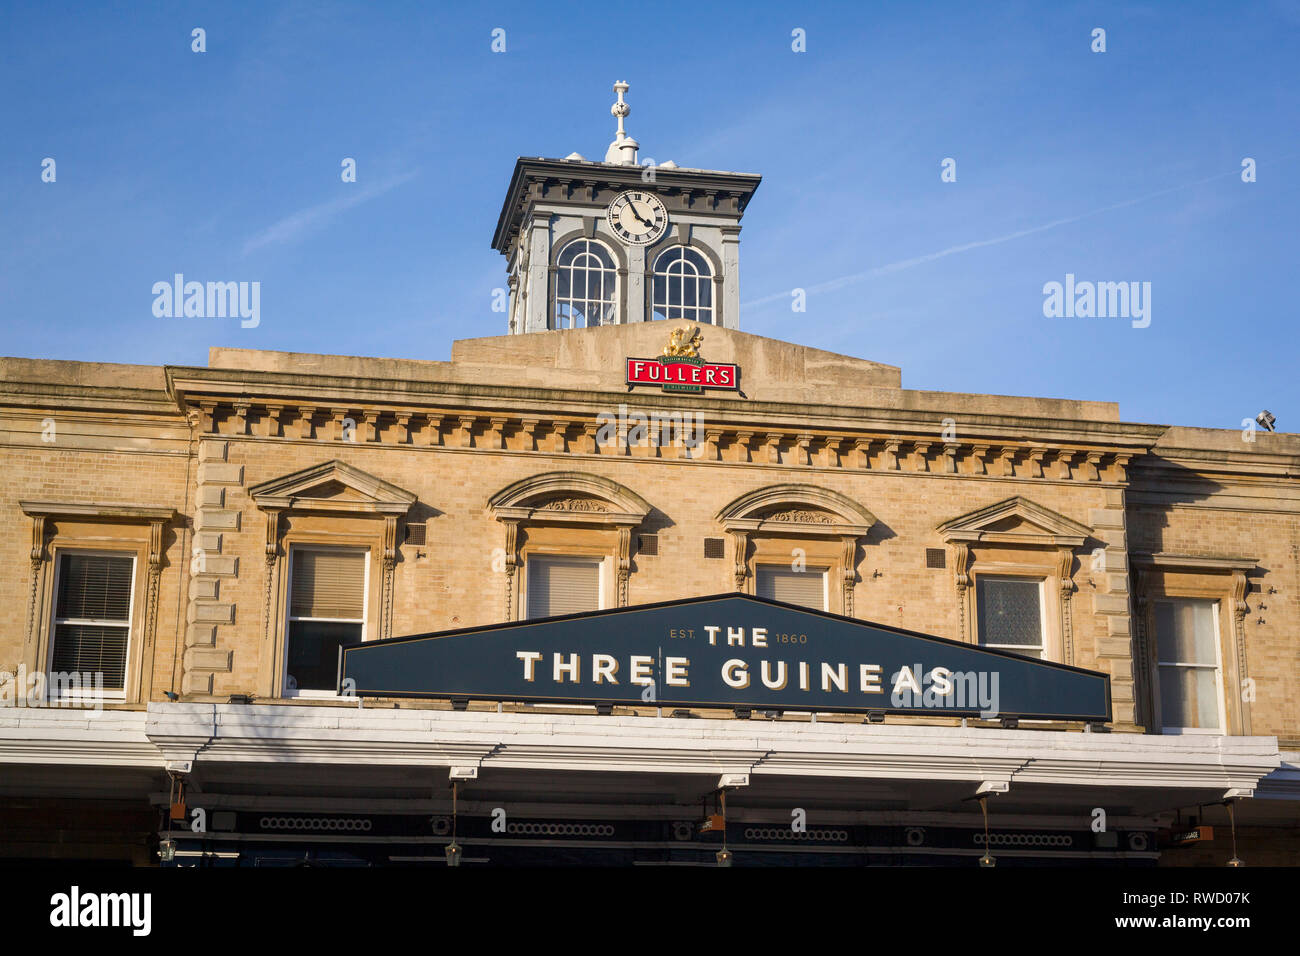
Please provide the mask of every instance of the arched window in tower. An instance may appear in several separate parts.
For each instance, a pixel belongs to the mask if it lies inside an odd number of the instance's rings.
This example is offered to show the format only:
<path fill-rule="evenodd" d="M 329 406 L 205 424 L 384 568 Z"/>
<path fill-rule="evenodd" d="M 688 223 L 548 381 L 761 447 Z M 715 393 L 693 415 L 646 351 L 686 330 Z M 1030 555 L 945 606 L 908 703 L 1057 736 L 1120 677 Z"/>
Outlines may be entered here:
<path fill-rule="evenodd" d="M 616 322 L 616 284 L 617 272 L 613 256 L 600 242 L 588 239 L 576 239 L 565 245 L 557 258 L 554 308 L 550 328 L 555 329 L 570 329 L 612 324 Z"/>
<path fill-rule="evenodd" d="M 653 273 L 652 311 L 654 319 L 678 320 L 683 319 L 709 324 L 714 323 L 712 272 L 706 259 L 696 251 L 684 246 L 674 246 L 661 253 L 655 261 Z"/>

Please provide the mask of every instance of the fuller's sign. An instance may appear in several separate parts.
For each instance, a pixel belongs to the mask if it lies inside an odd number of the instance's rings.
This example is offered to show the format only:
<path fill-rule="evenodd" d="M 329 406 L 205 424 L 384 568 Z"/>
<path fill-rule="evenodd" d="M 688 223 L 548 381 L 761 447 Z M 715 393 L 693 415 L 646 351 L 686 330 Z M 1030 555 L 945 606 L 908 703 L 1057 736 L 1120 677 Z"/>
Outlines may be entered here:
<path fill-rule="evenodd" d="M 629 387 L 640 385 L 656 385 L 667 391 L 699 393 L 705 390 L 724 390 L 739 391 L 739 366 L 732 364 L 707 362 L 698 355 L 703 338 L 699 329 L 683 328 L 674 331 L 662 354 L 654 358 L 627 358 L 626 380 Z"/>
<path fill-rule="evenodd" d="M 835 712 L 869 712 L 1101 721 L 1111 720 L 1108 675 L 807 609 L 742 594 L 723 595 L 348 645 L 340 649 L 339 692 L 376 697 L 421 697 Z"/>

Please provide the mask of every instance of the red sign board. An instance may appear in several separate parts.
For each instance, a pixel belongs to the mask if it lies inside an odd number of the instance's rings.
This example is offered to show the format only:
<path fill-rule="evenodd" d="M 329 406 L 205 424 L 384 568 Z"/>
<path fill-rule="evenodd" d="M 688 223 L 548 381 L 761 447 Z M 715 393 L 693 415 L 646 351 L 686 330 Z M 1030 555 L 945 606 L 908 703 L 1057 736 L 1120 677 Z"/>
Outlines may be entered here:
<path fill-rule="evenodd" d="M 739 367 L 733 364 L 710 363 L 695 357 L 672 357 L 663 356 L 654 358 L 627 358 L 627 385 L 659 385 L 664 391 L 687 392 L 697 393 L 707 389 L 738 391 Z"/>

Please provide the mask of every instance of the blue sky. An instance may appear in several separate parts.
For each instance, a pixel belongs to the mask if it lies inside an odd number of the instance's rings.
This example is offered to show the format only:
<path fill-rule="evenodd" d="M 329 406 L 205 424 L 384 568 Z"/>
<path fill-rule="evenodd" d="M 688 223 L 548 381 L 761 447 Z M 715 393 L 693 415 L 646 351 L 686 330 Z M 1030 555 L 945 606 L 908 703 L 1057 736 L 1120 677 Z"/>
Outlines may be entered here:
<path fill-rule="evenodd" d="M 453 339 L 505 333 L 491 290 L 504 285 L 504 261 L 489 244 L 516 155 L 601 157 L 612 136 L 612 81 L 631 83 L 629 128 L 647 158 L 765 176 L 744 220 L 741 259 L 741 329 L 901 366 L 905 387 L 1118 401 L 1125 420 L 1234 428 L 1268 406 L 1284 431 L 1300 430 L 1296 337 L 1300 199 L 1300 0 L 1241 4 L 733 4 L 123 3 L 0 4 L 0 354 L 155 364 L 205 364 L 209 345 L 445 360 Z M 180 271 L 190 279 L 261 282 L 261 325 L 244 330 L 236 319 L 154 318 L 152 285 Z M 1151 282 L 1151 326 L 1137 330 L 1124 318 L 1044 318 L 1042 285 L 1070 273 L 1082 280 Z M 358 182 L 340 182 L 341 158 L 357 159 Z M 807 313 L 790 312 L 792 288 L 808 290 Z M 190 52 L 192 28 L 206 29 L 207 53 Z M 1241 182 L 1242 158 L 1257 161 L 1258 182 Z M 957 182 L 940 182 L 943 158 L 957 160 Z M 1106 53 L 1090 51 L 1093 28 L 1106 29 Z M 807 53 L 791 51 L 793 28 L 806 30 Z M 56 159 L 57 181 L 41 182 L 43 158 Z M 489 49 L 495 27 L 506 29 L 506 53 Z"/>

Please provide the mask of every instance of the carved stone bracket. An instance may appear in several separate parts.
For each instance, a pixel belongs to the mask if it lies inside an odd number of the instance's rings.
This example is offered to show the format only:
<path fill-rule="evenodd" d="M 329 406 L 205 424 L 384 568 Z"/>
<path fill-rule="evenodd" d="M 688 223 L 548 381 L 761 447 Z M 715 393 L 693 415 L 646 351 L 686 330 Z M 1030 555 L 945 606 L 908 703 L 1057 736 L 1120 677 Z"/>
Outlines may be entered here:
<path fill-rule="evenodd" d="M 734 559 L 733 571 L 734 579 L 734 589 L 738 592 L 744 592 L 746 578 L 748 573 L 747 556 L 749 536 L 747 531 L 738 530 L 732 532 Z"/>
<path fill-rule="evenodd" d="M 1249 609 L 1245 596 L 1248 591 L 1248 580 L 1244 570 L 1235 570 L 1232 575 L 1232 617 L 1234 624 L 1234 639 L 1237 662 L 1237 676 L 1239 682 L 1243 682 L 1249 677 L 1244 628 L 1244 622 Z M 1239 694 L 1242 723 L 1241 733 L 1251 734 L 1249 701 Z"/>
<path fill-rule="evenodd" d="M 628 603 L 628 589 L 630 573 L 630 548 L 632 525 L 620 525 L 617 531 L 617 563 L 618 607 L 626 607 Z"/>
<path fill-rule="evenodd" d="M 515 619 L 515 589 L 517 577 L 516 573 L 518 566 L 518 541 L 519 521 L 515 519 L 502 519 L 505 530 L 504 571 L 506 576 L 505 589 L 505 597 L 504 620 L 511 621 Z"/>
<path fill-rule="evenodd" d="M 1075 587 L 1071 574 L 1074 558 L 1073 551 L 1067 547 L 1062 547 L 1058 549 L 1058 560 L 1057 571 L 1060 589 L 1061 605 L 1061 627 L 1064 663 L 1073 665 L 1074 653 L 1072 633 L 1072 597 Z"/>
<path fill-rule="evenodd" d="M 959 630 L 959 640 L 966 641 L 966 624 L 968 611 L 970 578 L 968 573 L 970 560 L 970 548 L 967 542 L 958 540 L 950 543 L 952 547 L 954 579 L 957 595 Z"/>
<path fill-rule="evenodd" d="M 854 613 L 853 603 L 854 585 L 856 578 L 855 561 L 858 538 L 853 535 L 844 535 L 841 539 L 843 548 L 842 555 L 843 578 L 842 615 L 852 617 Z"/>

